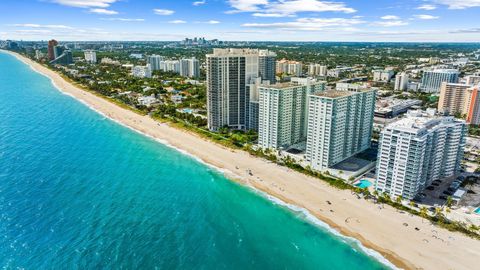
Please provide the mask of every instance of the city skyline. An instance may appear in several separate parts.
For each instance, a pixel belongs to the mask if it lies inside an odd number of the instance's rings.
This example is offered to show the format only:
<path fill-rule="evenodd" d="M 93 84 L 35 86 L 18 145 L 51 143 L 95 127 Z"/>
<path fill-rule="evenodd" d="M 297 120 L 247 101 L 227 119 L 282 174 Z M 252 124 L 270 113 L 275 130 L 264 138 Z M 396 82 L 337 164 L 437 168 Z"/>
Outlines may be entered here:
<path fill-rule="evenodd" d="M 480 0 L 403 0 L 387 2 L 358 1 L 282 0 L 182 0 L 178 1 L 86 0 L 32 0 L 20 1 L 7 0 L 0 3 L 1 10 L 11 10 L 4 13 L 0 19 L 0 39 L 29 40 L 45 40 L 50 38 L 73 41 L 127 40 L 166 41 L 180 40 L 186 37 L 204 36 L 208 39 L 263 41 L 339 41 L 444 42 L 468 42 L 479 41 L 480 29 L 470 23 L 480 9 Z"/>

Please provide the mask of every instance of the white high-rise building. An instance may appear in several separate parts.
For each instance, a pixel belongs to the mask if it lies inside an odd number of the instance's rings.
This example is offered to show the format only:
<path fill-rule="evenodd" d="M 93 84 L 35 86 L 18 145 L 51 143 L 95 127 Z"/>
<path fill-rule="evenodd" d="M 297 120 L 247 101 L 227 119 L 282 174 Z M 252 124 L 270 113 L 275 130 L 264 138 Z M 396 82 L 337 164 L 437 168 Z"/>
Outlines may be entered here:
<path fill-rule="evenodd" d="M 336 90 L 330 90 L 315 94 L 310 96 L 309 101 L 306 154 L 306 159 L 312 169 L 320 171 L 324 170 L 348 158 L 369 148 L 371 139 L 373 124 L 376 90 L 372 89 L 360 89 L 356 92 Z"/>
<path fill-rule="evenodd" d="M 326 76 L 327 74 L 327 66 L 322 65 L 318 64 L 310 64 L 308 67 L 308 75 L 313 76 Z"/>
<path fill-rule="evenodd" d="M 421 111 L 409 111 L 406 118 L 402 119 L 387 126 L 381 133 L 377 164 L 377 176 L 375 184 L 375 189 L 393 196 L 400 196 L 406 199 L 412 199 L 434 180 L 454 175 L 460 170 L 460 163 L 463 158 L 467 128 L 466 123 L 453 117 L 434 117 L 435 110 L 429 109 L 426 113 Z"/>
<path fill-rule="evenodd" d="M 403 72 L 401 73 L 396 75 L 395 79 L 395 83 L 394 90 L 397 91 L 404 91 L 408 89 L 409 77 L 405 72 Z"/>
<path fill-rule="evenodd" d="M 132 74 L 134 77 L 143 78 L 151 78 L 152 76 L 152 71 L 149 63 L 145 66 L 134 66 L 132 69 Z"/>
<path fill-rule="evenodd" d="M 199 77 L 200 73 L 199 68 L 199 62 L 197 59 L 193 58 L 188 58 L 190 59 L 181 59 L 179 62 L 180 75 L 186 77 L 194 78 Z"/>
<path fill-rule="evenodd" d="M 459 76 L 459 71 L 455 69 L 434 69 L 436 70 L 424 71 L 422 79 L 422 85 L 421 89 L 423 92 L 434 93 L 439 93 L 442 82 L 453 83 L 457 83 Z"/>
<path fill-rule="evenodd" d="M 306 83 L 279 83 L 272 85 L 259 87 L 259 106 L 258 143 L 261 148 L 282 149 L 287 149 L 291 146 L 306 141 L 307 127 L 308 101 L 308 96 L 317 93 L 324 91 L 326 86 L 326 82 L 306 81 Z"/>
<path fill-rule="evenodd" d="M 151 55 L 147 57 L 147 62 L 150 64 L 152 71 L 161 70 L 161 62 L 165 61 L 164 60 L 164 57 L 159 55 Z"/>
<path fill-rule="evenodd" d="M 180 61 L 176 60 L 167 60 L 165 61 L 161 61 L 160 64 L 160 70 L 167 72 L 168 72 L 180 73 Z"/>
<path fill-rule="evenodd" d="M 97 61 L 96 52 L 93 50 L 85 50 L 84 52 L 84 56 L 86 61 L 92 63 L 96 63 Z"/>

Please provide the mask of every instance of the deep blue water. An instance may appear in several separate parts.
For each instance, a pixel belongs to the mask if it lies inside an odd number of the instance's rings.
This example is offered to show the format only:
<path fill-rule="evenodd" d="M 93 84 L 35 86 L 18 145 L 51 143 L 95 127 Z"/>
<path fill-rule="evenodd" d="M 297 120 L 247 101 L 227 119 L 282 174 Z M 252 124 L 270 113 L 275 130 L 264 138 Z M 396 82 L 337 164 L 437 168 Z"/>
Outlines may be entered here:
<path fill-rule="evenodd" d="M 0 267 L 7 269 L 23 268 L 28 269 L 381 269 L 385 267 L 351 243 L 305 220 L 301 213 L 295 213 L 275 204 L 247 188 L 242 187 L 226 179 L 218 172 L 175 150 L 147 138 L 103 117 L 79 102 L 55 89 L 49 80 L 9 55 L 0 52 Z"/>

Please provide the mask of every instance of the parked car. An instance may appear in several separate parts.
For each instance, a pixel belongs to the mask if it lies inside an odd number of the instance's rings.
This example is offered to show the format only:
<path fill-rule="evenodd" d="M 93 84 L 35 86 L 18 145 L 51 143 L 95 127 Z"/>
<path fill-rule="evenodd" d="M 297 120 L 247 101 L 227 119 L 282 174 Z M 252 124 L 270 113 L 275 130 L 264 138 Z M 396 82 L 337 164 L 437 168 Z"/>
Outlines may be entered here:
<path fill-rule="evenodd" d="M 440 198 L 438 199 L 447 200 L 448 197 L 444 195 L 442 195 L 438 197 Z"/>
<path fill-rule="evenodd" d="M 453 196 L 453 192 L 446 190 L 448 191 L 443 191 L 443 194 L 451 196 L 452 194 Z"/>
<path fill-rule="evenodd" d="M 430 185 L 437 186 L 439 186 L 441 184 L 434 182 Z"/>
<path fill-rule="evenodd" d="M 436 188 L 433 186 L 429 186 L 425 189 L 429 190 L 433 190 Z"/>

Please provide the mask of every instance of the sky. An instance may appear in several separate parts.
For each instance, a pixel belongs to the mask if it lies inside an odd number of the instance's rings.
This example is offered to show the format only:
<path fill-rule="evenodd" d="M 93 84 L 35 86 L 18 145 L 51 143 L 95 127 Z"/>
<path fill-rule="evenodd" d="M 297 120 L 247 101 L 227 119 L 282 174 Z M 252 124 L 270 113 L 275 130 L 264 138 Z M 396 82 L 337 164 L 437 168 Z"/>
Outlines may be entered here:
<path fill-rule="evenodd" d="M 480 42 L 480 0 L 298 0 L 0 0 L 0 39 L 29 40 L 47 40 L 53 38 L 66 41 L 133 40 L 158 41 L 172 41 L 195 37 L 234 41 L 365 41 L 420 42 Z"/>

